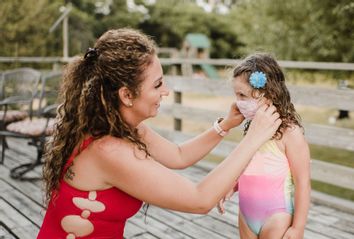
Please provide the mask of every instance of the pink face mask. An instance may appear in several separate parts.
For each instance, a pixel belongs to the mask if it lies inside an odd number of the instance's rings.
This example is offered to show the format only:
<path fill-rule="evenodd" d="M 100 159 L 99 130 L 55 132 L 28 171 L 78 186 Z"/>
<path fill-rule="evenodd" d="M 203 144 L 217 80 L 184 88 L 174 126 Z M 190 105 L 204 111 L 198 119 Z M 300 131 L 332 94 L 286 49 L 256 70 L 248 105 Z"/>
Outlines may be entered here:
<path fill-rule="evenodd" d="M 237 106 L 239 110 L 242 114 L 247 120 L 252 120 L 256 113 L 258 109 L 258 103 L 257 105 L 258 100 L 254 99 L 249 99 L 251 100 L 240 100 L 236 101 Z"/>

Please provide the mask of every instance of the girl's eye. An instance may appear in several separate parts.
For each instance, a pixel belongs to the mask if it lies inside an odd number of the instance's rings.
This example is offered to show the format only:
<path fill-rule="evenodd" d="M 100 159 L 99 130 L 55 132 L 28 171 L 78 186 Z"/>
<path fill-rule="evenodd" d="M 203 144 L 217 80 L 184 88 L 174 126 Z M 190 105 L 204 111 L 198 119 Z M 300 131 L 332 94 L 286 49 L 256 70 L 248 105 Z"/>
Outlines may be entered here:
<path fill-rule="evenodd" d="M 163 82 L 161 80 L 155 87 L 156 89 L 162 86 Z"/>
<path fill-rule="evenodd" d="M 246 96 L 242 93 L 236 93 L 236 96 L 239 97 L 243 97 Z"/>

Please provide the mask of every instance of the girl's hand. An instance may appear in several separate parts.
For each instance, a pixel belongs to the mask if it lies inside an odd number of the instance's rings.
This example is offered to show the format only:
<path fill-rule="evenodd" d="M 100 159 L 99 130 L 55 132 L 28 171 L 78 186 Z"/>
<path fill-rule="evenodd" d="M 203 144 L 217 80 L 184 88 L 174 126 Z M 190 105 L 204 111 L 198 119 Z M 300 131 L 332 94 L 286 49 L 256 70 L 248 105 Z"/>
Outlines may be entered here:
<path fill-rule="evenodd" d="M 285 234 L 284 235 L 282 239 L 303 239 L 304 235 L 304 230 L 293 228 L 295 227 L 289 227 Z"/>
<path fill-rule="evenodd" d="M 235 186 L 233 186 L 231 190 L 218 202 L 217 207 L 218 211 L 220 214 L 224 214 L 225 212 L 224 203 L 226 200 L 230 200 L 230 199 L 235 192 L 238 191 L 238 183 L 236 182 Z"/>
<path fill-rule="evenodd" d="M 241 124 L 245 118 L 244 117 L 240 112 L 235 102 L 233 102 L 230 107 L 228 114 L 220 124 L 220 126 L 223 130 L 227 131 Z"/>

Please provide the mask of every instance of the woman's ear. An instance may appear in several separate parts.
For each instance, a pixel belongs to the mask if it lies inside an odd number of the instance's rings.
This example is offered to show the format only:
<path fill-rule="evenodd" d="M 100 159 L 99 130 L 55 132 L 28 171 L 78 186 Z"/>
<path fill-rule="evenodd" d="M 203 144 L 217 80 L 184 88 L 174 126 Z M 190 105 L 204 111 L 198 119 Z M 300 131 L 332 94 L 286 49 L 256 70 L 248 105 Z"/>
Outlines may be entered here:
<path fill-rule="evenodd" d="M 125 86 L 121 87 L 118 91 L 118 94 L 121 101 L 126 107 L 132 107 L 133 105 L 133 95 L 129 89 Z"/>

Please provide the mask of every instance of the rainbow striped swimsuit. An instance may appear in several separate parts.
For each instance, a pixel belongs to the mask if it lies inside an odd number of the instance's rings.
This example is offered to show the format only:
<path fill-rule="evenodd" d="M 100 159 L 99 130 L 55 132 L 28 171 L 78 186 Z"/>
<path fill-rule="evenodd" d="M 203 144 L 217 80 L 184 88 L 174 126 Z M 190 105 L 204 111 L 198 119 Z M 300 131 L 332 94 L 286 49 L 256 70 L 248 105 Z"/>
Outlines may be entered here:
<path fill-rule="evenodd" d="M 239 202 L 240 211 L 250 229 L 257 235 L 260 233 L 262 227 L 267 219 L 268 218 L 275 213 L 284 212 L 293 215 L 294 211 L 294 205 L 293 201 L 294 195 L 294 186 L 287 157 L 280 150 L 274 140 L 270 140 L 263 145 L 256 153 L 243 173 L 238 180 Z"/>

